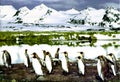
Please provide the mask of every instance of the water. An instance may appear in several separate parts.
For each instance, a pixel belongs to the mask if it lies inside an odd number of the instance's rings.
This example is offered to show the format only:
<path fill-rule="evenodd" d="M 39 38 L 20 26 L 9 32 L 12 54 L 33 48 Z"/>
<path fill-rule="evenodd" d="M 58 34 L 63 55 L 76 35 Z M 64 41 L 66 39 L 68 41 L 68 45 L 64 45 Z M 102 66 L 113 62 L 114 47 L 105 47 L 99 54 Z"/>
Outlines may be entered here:
<path fill-rule="evenodd" d="M 68 58 L 69 56 L 70 61 L 75 61 L 75 57 L 76 57 L 80 54 L 77 52 L 84 52 L 85 56 L 85 58 L 90 59 L 94 59 L 99 55 L 105 55 L 110 53 L 114 53 L 117 58 L 120 58 L 120 41 L 117 37 L 117 39 L 112 39 L 108 38 L 104 39 L 98 39 L 99 37 L 98 38 L 97 36 L 97 40 L 89 40 L 88 38 L 80 39 L 75 39 L 75 33 L 74 36 L 70 36 L 71 35 L 66 36 L 59 35 L 59 37 L 55 35 L 52 37 L 48 35 L 41 38 L 41 39 L 37 37 L 33 37 L 29 40 L 22 40 L 25 39 L 20 37 L 15 40 L 17 41 L 6 41 L 0 42 L 1 46 L 0 47 L 0 62 L 1 66 L 3 64 L 2 59 L 2 52 L 3 50 L 7 50 L 10 54 L 12 58 L 12 63 L 23 63 L 24 61 L 24 56 L 25 58 L 24 51 L 26 49 L 28 49 L 28 53 L 30 58 L 32 53 L 35 52 L 39 55 L 39 57 L 43 59 L 43 54 L 42 50 L 45 50 L 50 52 L 53 58 L 58 47 L 59 49 L 60 47 L 60 54 L 65 51 L 67 51 L 69 55 Z M 37 40 L 32 40 L 33 38 L 37 38 Z M 83 35 L 86 37 L 89 37 L 85 35 Z M 67 37 L 69 36 L 69 38 Z"/>

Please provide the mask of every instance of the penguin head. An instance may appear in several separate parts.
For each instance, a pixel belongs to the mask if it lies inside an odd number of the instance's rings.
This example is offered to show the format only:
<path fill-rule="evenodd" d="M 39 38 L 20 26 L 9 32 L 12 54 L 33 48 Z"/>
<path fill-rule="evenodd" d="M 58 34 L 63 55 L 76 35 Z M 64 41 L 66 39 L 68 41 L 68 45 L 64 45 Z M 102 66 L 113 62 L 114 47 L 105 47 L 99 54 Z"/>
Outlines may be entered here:
<path fill-rule="evenodd" d="M 77 59 L 80 60 L 81 58 L 81 56 L 78 56 Z"/>
<path fill-rule="evenodd" d="M 27 51 L 29 50 L 25 49 L 25 53 L 27 53 Z"/>
<path fill-rule="evenodd" d="M 110 56 L 112 58 L 114 54 L 112 53 L 108 54 L 108 56 Z"/>
<path fill-rule="evenodd" d="M 46 55 L 46 51 L 44 50 L 42 50 L 44 55 L 45 53 Z"/>
<path fill-rule="evenodd" d="M 59 52 L 60 48 L 57 48 L 57 52 Z"/>
<path fill-rule="evenodd" d="M 80 54 L 81 58 L 84 58 L 84 52 L 77 52 Z"/>
<path fill-rule="evenodd" d="M 78 59 L 81 59 L 80 55 L 79 57 L 78 55 Z"/>
<path fill-rule="evenodd" d="M 38 58 L 38 56 L 35 52 L 31 55 L 33 55 L 33 58 Z"/>
<path fill-rule="evenodd" d="M 1 51 L 4 53 L 5 53 L 8 51 L 6 50 Z"/>
<path fill-rule="evenodd" d="M 103 58 L 103 55 L 101 55 L 97 57 L 97 59 L 102 60 L 103 60 L 104 56 Z"/>
<path fill-rule="evenodd" d="M 50 52 L 46 52 L 46 55 L 50 55 Z"/>
<path fill-rule="evenodd" d="M 82 59 L 82 57 L 80 56 L 78 56 L 74 58 L 78 61 Z"/>
<path fill-rule="evenodd" d="M 113 53 L 111 53 L 107 55 L 112 56 L 113 56 Z"/>
<path fill-rule="evenodd" d="M 84 54 L 84 52 L 80 52 L 80 54 Z"/>
<path fill-rule="evenodd" d="M 68 54 L 65 50 L 65 52 L 63 52 L 66 58 L 67 57 L 68 59 Z"/>

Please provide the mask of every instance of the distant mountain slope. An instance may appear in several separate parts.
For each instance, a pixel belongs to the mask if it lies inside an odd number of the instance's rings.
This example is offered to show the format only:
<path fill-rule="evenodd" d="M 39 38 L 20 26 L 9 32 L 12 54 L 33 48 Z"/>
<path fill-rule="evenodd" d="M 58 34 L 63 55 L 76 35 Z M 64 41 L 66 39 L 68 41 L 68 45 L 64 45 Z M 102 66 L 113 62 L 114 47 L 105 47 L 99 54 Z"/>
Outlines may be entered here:
<path fill-rule="evenodd" d="M 116 10 L 118 9 L 111 8 L 107 8 L 103 17 L 103 21 L 101 22 L 102 26 L 113 27 L 120 27 L 120 11 Z"/>
<path fill-rule="evenodd" d="M 113 8 L 101 9 L 97 10 L 93 8 L 88 8 L 79 12 L 81 13 L 75 16 L 76 17 L 70 18 L 70 19 L 69 23 L 76 24 L 88 25 L 92 26 L 96 26 L 109 27 L 116 27 L 116 28 L 120 27 L 119 23 L 120 25 L 120 11 L 118 11 L 118 10 Z"/>
<path fill-rule="evenodd" d="M 2 20 L 6 21 L 11 20 L 13 16 L 16 12 L 17 11 L 13 6 L 9 5 L 4 5 L 6 6 L 0 6 L 0 20 Z"/>
<path fill-rule="evenodd" d="M 13 22 L 18 23 L 22 23 L 23 22 L 23 18 L 28 14 L 29 14 L 30 10 L 26 7 L 23 7 L 18 10 L 16 12 L 13 16 Z"/>
<path fill-rule="evenodd" d="M 73 8 L 65 11 L 60 11 L 61 13 L 68 14 L 79 14 L 81 12 Z"/>
<path fill-rule="evenodd" d="M 58 24 L 60 23 L 65 24 L 69 23 L 74 25 L 75 24 L 81 25 L 94 26 L 109 27 L 113 27 L 117 28 L 120 27 L 120 11 L 117 11 L 119 10 L 113 8 L 99 9 L 98 10 L 94 8 L 90 7 L 89 7 L 86 9 L 79 11 L 73 8 L 65 11 L 58 11 L 49 7 L 45 6 L 47 5 L 41 4 L 35 7 L 31 10 L 30 11 L 27 7 L 23 7 L 17 10 L 12 6 L 8 5 L 4 6 L 0 6 L 0 20 L 5 21 L 7 21 L 13 23 L 26 23 L 30 24 L 28 23 L 37 24 Z"/>

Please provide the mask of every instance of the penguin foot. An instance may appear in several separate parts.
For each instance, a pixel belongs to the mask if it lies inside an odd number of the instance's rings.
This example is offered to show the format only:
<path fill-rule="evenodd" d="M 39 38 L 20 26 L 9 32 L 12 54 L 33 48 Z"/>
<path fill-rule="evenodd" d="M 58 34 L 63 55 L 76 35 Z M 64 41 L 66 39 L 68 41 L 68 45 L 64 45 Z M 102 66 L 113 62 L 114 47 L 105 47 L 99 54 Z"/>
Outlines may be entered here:
<path fill-rule="evenodd" d="M 99 77 L 101 76 L 96 75 L 96 80 L 97 78 L 98 82 L 105 82 Z"/>
<path fill-rule="evenodd" d="M 63 71 L 62 74 L 65 75 L 65 76 L 69 74 L 69 72 Z"/>
<path fill-rule="evenodd" d="M 85 76 L 81 73 L 78 73 L 78 76 Z"/>
<path fill-rule="evenodd" d="M 53 73 L 52 72 L 47 71 L 48 76 L 49 75 Z"/>

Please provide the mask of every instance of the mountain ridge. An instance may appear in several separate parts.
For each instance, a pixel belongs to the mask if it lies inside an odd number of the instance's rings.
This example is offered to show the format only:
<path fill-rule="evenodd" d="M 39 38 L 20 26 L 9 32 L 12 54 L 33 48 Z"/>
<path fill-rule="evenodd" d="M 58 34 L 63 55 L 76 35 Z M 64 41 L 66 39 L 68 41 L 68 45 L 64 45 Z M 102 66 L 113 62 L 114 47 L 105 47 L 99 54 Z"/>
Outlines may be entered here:
<path fill-rule="evenodd" d="M 78 24 L 92 26 L 113 27 L 117 27 L 115 28 L 119 27 L 120 21 L 119 22 L 120 16 L 120 11 L 117 10 L 113 8 L 102 9 L 98 9 L 98 10 L 94 8 L 90 7 L 89 7 L 86 9 L 79 11 L 73 8 L 65 11 L 58 11 L 52 8 L 48 7 L 44 4 L 39 4 L 41 5 L 38 5 L 32 9 L 31 10 L 26 7 L 21 7 L 20 9 L 16 10 L 13 6 L 9 5 L 5 6 L 0 6 L 0 10 L 2 14 L 0 14 L 0 20 L 5 21 L 11 22 L 12 19 L 12 23 L 26 23 L 41 24 L 58 23 L 63 23 Z M 7 10 L 8 10 L 12 12 L 11 14 L 6 11 Z M 105 13 L 108 11 L 109 11 L 109 13 Z M 106 19 L 105 17 L 106 15 Z"/>

